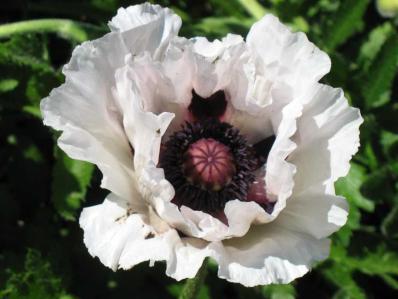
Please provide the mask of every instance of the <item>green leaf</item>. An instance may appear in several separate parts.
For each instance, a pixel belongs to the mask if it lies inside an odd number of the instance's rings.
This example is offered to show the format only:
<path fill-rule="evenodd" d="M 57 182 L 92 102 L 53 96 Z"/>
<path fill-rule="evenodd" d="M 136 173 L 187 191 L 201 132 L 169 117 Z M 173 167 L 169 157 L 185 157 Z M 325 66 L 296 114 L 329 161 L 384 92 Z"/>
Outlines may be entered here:
<path fill-rule="evenodd" d="M 358 299 L 365 299 L 366 297 L 364 292 L 358 285 L 353 278 L 351 270 L 343 266 L 338 264 L 334 264 L 334 266 L 328 269 L 323 272 L 326 278 L 336 286 L 338 290 L 333 297 L 335 299 L 349 299 L 353 298 Z"/>
<path fill-rule="evenodd" d="M 25 260 L 24 270 L 20 272 L 15 272 L 12 270 L 8 270 L 9 273 L 9 277 L 2 290 L 0 290 L 0 298 L 15 299 L 53 299 L 55 298 L 70 299 L 74 298 L 63 289 L 61 279 L 56 276 L 52 271 L 50 263 L 42 258 L 41 254 L 36 250 L 28 249 Z"/>
<path fill-rule="evenodd" d="M 356 269 L 366 274 L 373 275 L 398 275 L 398 254 L 395 252 L 389 252 L 385 247 L 381 245 L 375 252 L 369 252 L 362 258 L 351 258 L 347 260 L 348 263 L 351 268 Z"/>
<path fill-rule="evenodd" d="M 351 275 L 358 271 L 366 275 L 375 276 L 375 275 L 386 281 L 386 283 L 393 287 L 398 286 L 398 281 L 396 277 L 398 274 L 398 254 L 389 250 L 386 246 L 381 244 L 374 251 L 365 250 L 365 254 L 362 256 L 348 256 L 345 248 L 338 246 L 333 246 L 331 254 L 331 258 L 334 262 L 332 266 L 326 269 L 324 273 L 328 279 L 347 291 L 352 294 L 352 297 L 347 298 L 366 298 L 361 296 L 362 292 Z"/>
<path fill-rule="evenodd" d="M 391 201 L 393 197 L 395 192 L 394 187 L 394 179 L 392 176 L 393 167 L 394 163 L 384 165 L 378 169 L 368 175 L 364 181 L 361 187 L 361 193 L 368 198 L 381 202 L 385 201 L 386 202 Z"/>
<path fill-rule="evenodd" d="M 398 201 L 391 211 L 387 215 L 382 223 L 381 228 L 382 233 L 387 237 L 397 239 L 398 237 Z"/>
<path fill-rule="evenodd" d="M 370 67 L 368 75 L 365 81 L 366 81 L 362 90 L 362 94 L 365 99 L 365 104 L 368 109 L 379 107 L 384 105 L 390 101 L 391 89 L 393 81 L 398 69 L 398 35 L 395 30 L 386 41 L 379 53 Z"/>
<path fill-rule="evenodd" d="M 360 209 L 370 212 L 374 210 L 374 203 L 370 200 L 362 195 L 360 189 L 367 176 L 365 168 L 355 163 L 352 162 L 350 170 L 347 176 L 339 179 L 335 184 L 336 193 L 345 197 L 347 200 L 350 206 L 348 218 L 346 225 L 335 234 L 334 240 L 340 241 L 341 244 L 348 246 L 354 230 L 358 230 L 360 227 L 361 214 Z"/>
<path fill-rule="evenodd" d="M 56 209 L 61 216 L 67 220 L 75 220 L 77 211 L 80 208 L 81 204 L 85 197 L 87 189 L 91 180 L 92 174 L 94 169 L 94 165 L 86 162 L 70 159 L 63 151 L 56 149 L 56 162 L 53 170 L 52 191 L 52 200 Z"/>
<path fill-rule="evenodd" d="M 398 128 L 397 124 L 398 114 L 398 103 L 391 103 L 389 104 L 381 107 L 374 110 L 377 122 L 382 128 L 388 131 L 390 131 L 398 134 Z"/>
<path fill-rule="evenodd" d="M 42 118 L 41 112 L 39 106 L 35 105 L 26 105 L 22 107 L 22 111 L 23 111 L 31 115 L 40 119 Z"/>
<path fill-rule="evenodd" d="M 213 14 L 213 15 L 220 16 L 229 16 L 238 18 L 242 18 L 246 17 L 246 12 L 245 8 L 240 4 L 241 0 L 232 0 L 228 1 L 222 0 L 209 0 L 209 2 L 214 10 L 216 10 Z"/>
<path fill-rule="evenodd" d="M 333 261 L 332 265 L 322 271 L 325 277 L 336 286 L 338 290 L 332 298 L 345 298 L 347 299 L 352 298 L 365 299 L 366 297 L 364 292 L 356 282 L 352 276 L 353 270 L 346 262 L 349 258 L 345 248 L 338 246 L 333 246 L 332 248 L 330 257 Z"/>
<path fill-rule="evenodd" d="M 367 71 L 381 49 L 385 42 L 393 32 L 393 27 L 390 22 L 385 22 L 385 23 L 373 29 L 369 34 L 368 40 L 361 46 L 357 62 L 363 71 Z"/>
<path fill-rule="evenodd" d="M 363 150 L 364 154 L 366 157 L 366 163 L 369 168 L 370 169 L 374 171 L 375 170 L 378 168 L 379 164 L 378 158 L 374 150 L 374 148 L 370 142 L 365 142 L 367 143 L 363 145 Z"/>
<path fill-rule="evenodd" d="M 49 62 L 48 57 L 45 40 L 42 36 L 33 34 L 28 34 L 24 35 L 15 35 L 7 41 L 0 44 L 0 64 L 23 66 L 28 67 L 35 71 L 49 73 L 54 73 L 55 71 Z"/>
<path fill-rule="evenodd" d="M 361 30 L 363 26 L 363 16 L 369 4 L 370 0 L 344 0 L 338 10 L 335 14 L 333 19 L 330 20 L 323 39 L 327 48 L 332 51 L 342 44 L 355 33 Z"/>
<path fill-rule="evenodd" d="M 19 83 L 18 80 L 14 79 L 2 79 L 4 80 L 0 80 L 0 93 L 3 93 L 8 92 L 13 90 L 17 87 Z"/>
<path fill-rule="evenodd" d="M 357 164 L 352 163 L 349 173 L 346 177 L 339 179 L 335 184 L 337 194 L 342 195 L 346 197 L 350 204 L 360 208 L 371 213 L 374 209 L 374 203 L 369 199 L 363 196 L 360 191 L 362 184 L 366 178 L 366 172 L 365 168 Z"/>
<path fill-rule="evenodd" d="M 238 0 L 241 4 L 247 11 L 250 15 L 257 19 L 259 19 L 263 17 L 267 11 L 266 10 L 257 0 Z"/>
<path fill-rule="evenodd" d="M 383 148 L 383 151 L 386 156 L 387 157 L 392 160 L 397 160 L 398 158 L 398 134 L 393 133 L 388 131 L 383 130 L 382 129 L 381 134 L 380 142 Z"/>

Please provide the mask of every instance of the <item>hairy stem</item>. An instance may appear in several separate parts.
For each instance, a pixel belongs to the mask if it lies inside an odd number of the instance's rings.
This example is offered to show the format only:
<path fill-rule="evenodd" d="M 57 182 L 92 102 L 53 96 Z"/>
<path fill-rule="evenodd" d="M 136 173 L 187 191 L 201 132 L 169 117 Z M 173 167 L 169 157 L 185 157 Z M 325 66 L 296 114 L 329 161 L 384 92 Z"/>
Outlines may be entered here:
<path fill-rule="evenodd" d="M 185 284 L 181 293 L 179 297 L 179 299 L 196 299 L 203 284 L 207 273 L 207 268 L 208 260 L 206 259 L 203 263 L 201 267 L 194 278 L 186 280 Z"/>
<path fill-rule="evenodd" d="M 31 20 L 12 23 L 0 25 L 0 38 L 8 37 L 14 34 L 23 33 L 37 32 L 48 33 L 55 33 L 67 39 L 73 40 L 77 42 L 82 42 L 94 36 L 98 35 L 104 31 L 101 28 L 96 26 L 84 23 L 66 19 L 41 19 L 37 20 Z"/>

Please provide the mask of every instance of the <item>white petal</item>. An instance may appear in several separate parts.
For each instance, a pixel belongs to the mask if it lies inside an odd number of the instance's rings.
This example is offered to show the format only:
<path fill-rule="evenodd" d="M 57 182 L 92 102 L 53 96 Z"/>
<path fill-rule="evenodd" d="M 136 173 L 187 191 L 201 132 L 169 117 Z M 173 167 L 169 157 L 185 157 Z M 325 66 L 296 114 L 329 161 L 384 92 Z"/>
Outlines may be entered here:
<path fill-rule="evenodd" d="M 253 202 L 244 202 L 236 200 L 229 201 L 226 205 L 224 212 L 228 220 L 228 226 L 216 218 L 204 212 L 193 210 L 183 205 L 180 210 L 175 204 L 171 202 L 174 196 L 174 190 L 170 183 L 165 179 L 163 170 L 149 165 L 143 169 L 139 178 L 140 188 L 145 198 L 153 204 L 158 215 L 171 226 L 188 235 L 208 241 L 219 241 L 230 238 L 242 236 L 246 234 L 252 224 L 265 223 L 272 221 L 274 217 L 265 212 L 263 208 Z M 242 210 L 246 210 L 243 215 Z"/>
<path fill-rule="evenodd" d="M 282 229 L 273 224 L 264 225 L 253 227 L 245 237 L 228 240 L 223 242 L 224 248 L 214 257 L 217 261 L 219 265 L 219 269 L 218 276 L 232 282 L 237 282 L 249 287 L 274 283 L 288 283 L 308 272 L 312 264 L 327 257 L 329 252 L 329 240 L 318 240 L 307 235 Z"/>
<path fill-rule="evenodd" d="M 127 65 L 117 71 L 115 77 L 116 83 L 116 87 L 113 94 L 122 114 L 122 123 L 127 136 L 134 150 L 134 166 L 139 175 L 142 168 L 149 163 L 157 164 L 158 162 L 161 138 L 174 116 L 172 113 L 164 112 L 158 115 L 144 110 L 143 108 L 147 99 L 135 81 L 135 74 L 134 69 Z"/>
<path fill-rule="evenodd" d="M 84 241 L 91 255 L 99 257 L 103 264 L 115 270 L 119 268 L 128 269 L 139 263 L 147 260 L 154 261 L 165 260 L 167 264 L 167 275 L 179 280 L 195 276 L 205 257 L 211 255 L 219 264 L 219 276 L 233 282 L 237 282 L 247 286 L 275 283 L 286 283 L 306 273 L 313 262 L 325 258 L 328 254 L 329 240 L 317 240 L 307 235 L 295 232 L 291 232 L 271 224 L 253 227 L 243 238 L 236 238 L 225 241 L 209 243 L 199 239 L 191 238 L 180 239 L 176 231 L 172 229 L 160 234 L 147 222 L 146 218 L 138 214 L 130 214 L 125 202 L 112 195 L 100 205 L 84 209 L 80 219 L 80 224 L 84 231 Z"/>
<path fill-rule="evenodd" d="M 124 48 L 120 37 L 116 34 L 109 34 L 98 40 L 85 43 L 74 50 L 71 61 L 63 70 L 66 76 L 66 83 L 53 90 L 48 97 L 41 102 L 41 109 L 45 124 L 51 126 L 55 129 L 64 131 L 59 140 L 60 147 L 71 157 L 97 164 L 104 176 L 102 186 L 126 198 L 133 197 L 135 192 L 131 183 L 132 169 L 131 165 L 132 153 L 127 139 L 120 124 L 119 116 L 110 93 L 113 80 L 113 69 L 122 61 L 110 57 L 110 45 L 113 44 L 112 51 L 116 57 L 124 57 Z"/>
<path fill-rule="evenodd" d="M 97 164 L 104 176 L 102 187 L 106 188 L 124 198 L 138 198 L 134 179 L 131 148 L 125 135 L 122 122 L 123 114 L 113 97 L 112 90 L 115 84 L 115 70 L 125 64 L 126 55 L 137 54 L 143 51 L 148 51 L 152 53 L 167 45 L 167 41 L 176 35 L 180 24 L 180 19 L 168 10 L 164 10 L 157 6 L 144 5 L 134 8 L 130 8 L 131 11 L 137 11 L 143 13 L 139 26 L 126 28 L 110 33 L 99 39 L 86 42 L 74 49 L 70 63 L 63 68 L 66 79 L 65 84 L 53 90 L 49 97 L 41 101 L 41 108 L 45 124 L 64 132 L 59 140 L 59 144 L 71 158 L 88 161 Z M 163 118 L 164 124 L 168 120 Z"/>
<path fill-rule="evenodd" d="M 127 31 L 136 27 L 142 26 L 152 22 L 160 18 L 164 18 L 164 23 L 165 31 L 174 32 L 172 33 L 177 34 L 180 26 L 181 26 L 181 20 L 173 11 L 168 8 L 164 8 L 158 5 L 155 5 L 148 3 L 141 4 L 127 7 L 128 8 L 119 8 L 116 15 L 108 24 L 112 31 Z"/>
<path fill-rule="evenodd" d="M 90 254 L 99 258 L 104 265 L 115 270 L 119 268 L 128 269 L 141 262 L 148 260 L 154 261 L 163 260 L 169 260 L 173 255 L 172 249 L 175 242 L 180 242 L 177 232 L 171 229 L 165 232 L 160 234 L 148 223 L 148 219 L 144 216 L 136 213 L 131 210 L 127 202 L 111 194 L 102 204 L 84 209 L 80 217 L 80 225 L 84 231 L 84 242 L 88 249 Z"/>
<path fill-rule="evenodd" d="M 309 102 L 304 108 L 302 117 L 298 120 L 298 129 L 296 134 L 293 139 L 298 146 L 296 150 L 289 156 L 288 161 L 297 166 L 297 173 L 295 179 L 295 193 L 309 192 L 309 190 L 334 194 L 334 188 L 333 184 L 338 178 L 347 174 L 349 169 L 349 162 L 352 156 L 357 150 L 359 146 L 359 127 L 363 120 L 358 110 L 349 106 L 341 89 L 335 89 L 328 86 L 319 84 L 314 95 Z"/>
<path fill-rule="evenodd" d="M 149 223 L 149 219 L 145 216 L 135 213 L 131 211 L 127 202 L 111 194 L 102 204 L 84 209 L 80 217 L 80 225 L 84 231 L 84 242 L 87 247 L 90 254 L 94 257 L 98 257 L 103 264 L 111 269 L 116 270 L 120 268 L 125 269 L 129 269 L 138 264 L 145 261 L 149 261 L 152 263 L 156 261 L 167 261 L 167 266 L 166 274 L 178 280 L 194 277 L 201 265 L 205 257 L 209 255 L 208 243 L 202 240 L 191 238 L 180 238 L 176 230 L 170 228 L 163 232 L 159 232 Z"/>
<path fill-rule="evenodd" d="M 117 32 L 122 32 L 123 39 L 129 49 L 131 49 L 131 54 L 137 54 L 143 51 L 147 51 L 158 56 L 162 55 L 162 50 L 172 38 L 176 37 L 181 26 L 181 21 L 180 17 L 173 13 L 173 11 L 167 8 L 163 8 L 158 5 L 154 5 L 147 3 L 133 6 L 126 8 L 120 8 L 117 13 L 117 14 L 108 24 L 111 30 Z"/>
<path fill-rule="evenodd" d="M 163 62 L 154 61 L 149 55 L 141 55 L 128 60 L 128 65 L 124 71 L 129 74 L 124 77 L 128 80 L 135 83 L 128 83 L 134 85 L 134 90 L 135 98 L 138 98 L 143 111 L 160 115 L 164 112 L 175 114 L 171 125 L 167 127 L 167 136 L 162 135 L 165 141 L 168 135 L 176 130 L 179 130 L 181 125 L 186 118 L 187 111 L 186 107 L 189 103 L 184 102 L 190 100 L 192 96 L 191 91 L 192 87 L 185 88 L 184 81 L 175 81 L 167 76 L 173 72 L 179 72 L 177 65 L 167 65 Z M 182 65 L 180 71 L 186 78 L 185 67 Z M 166 60 L 169 55 L 166 55 Z M 120 69 L 119 74 L 122 72 Z"/>
<path fill-rule="evenodd" d="M 176 93 L 183 99 L 176 100 L 181 103 L 184 102 L 187 108 L 191 99 L 191 90 L 194 89 L 196 93 L 205 98 L 220 90 L 225 90 L 228 95 L 234 100 L 239 100 L 235 94 L 239 92 L 245 92 L 248 86 L 242 86 L 239 90 L 236 79 L 233 87 L 232 82 L 236 76 L 243 75 L 236 70 L 236 65 L 239 64 L 240 58 L 245 52 L 245 45 L 241 36 L 233 35 L 229 35 L 221 40 L 215 40 L 211 42 L 204 38 L 200 37 L 189 40 L 181 38 L 173 40 L 167 48 L 163 62 L 164 69 L 164 73 L 171 81 L 173 85 L 181 91 Z"/>
<path fill-rule="evenodd" d="M 274 222 L 279 225 L 296 232 L 309 234 L 319 239 L 328 237 L 333 233 L 338 230 L 346 223 L 348 214 L 348 205 L 344 198 L 337 196 L 321 194 L 323 193 L 313 194 L 306 193 L 301 195 L 294 195 L 289 200 L 286 207 Z"/>
<path fill-rule="evenodd" d="M 196 274 L 203 262 L 206 257 L 210 255 L 210 247 L 209 243 L 199 239 L 193 238 L 183 238 L 180 243 L 176 244 L 174 248 L 174 253 L 175 255 L 174 260 L 175 262 L 167 264 L 166 274 L 171 277 L 177 280 L 188 278 L 193 278 Z"/>
<path fill-rule="evenodd" d="M 243 69 L 237 69 L 240 65 L 241 57 L 246 51 L 246 47 L 241 36 L 229 34 L 221 40 L 215 40 L 211 43 L 204 38 L 197 38 L 193 39 L 193 49 L 195 64 L 193 79 L 193 87 L 198 94 L 205 98 L 219 90 L 225 90 L 230 100 L 238 101 L 238 92 L 245 92 L 248 87 L 241 84 L 238 86 L 231 85 L 238 82 L 234 79 L 243 73 Z M 236 90 L 239 86 L 241 90 Z"/>
<path fill-rule="evenodd" d="M 81 214 L 79 222 L 84 231 L 84 242 L 87 247 L 90 254 L 99 258 L 103 264 L 115 270 L 118 268 L 120 259 L 125 249 L 126 244 L 132 240 L 143 239 L 151 233 L 153 233 L 150 227 L 144 225 L 140 216 L 130 211 L 129 206 L 127 202 L 111 194 L 102 204 L 84 209 Z"/>
<path fill-rule="evenodd" d="M 275 17 L 271 15 L 267 15 L 252 26 L 247 37 L 247 42 L 253 53 L 257 58 L 256 62 L 257 72 L 272 84 L 276 82 L 281 82 L 292 87 L 293 89 L 294 98 L 301 101 L 306 101 L 305 96 L 308 88 L 329 72 L 331 64 L 328 55 L 317 48 L 314 44 L 309 41 L 304 33 L 293 33 Z"/>
<path fill-rule="evenodd" d="M 275 141 L 268 156 L 266 164 L 266 174 L 265 181 L 267 188 L 267 193 L 270 198 L 276 201 L 272 214 L 275 218 L 285 206 L 287 199 L 292 195 L 294 184 L 294 176 L 296 172 L 295 165 L 286 161 L 287 157 L 296 149 L 296 144 L 290 139 L 296 131 L 296 121 L 301 113 L 302 106 L 299 101 L 293 101 L 288 93 L 277 90 L 273 93 L 276 100 L 269 106 L 272 125 L 276 136 Z"/>

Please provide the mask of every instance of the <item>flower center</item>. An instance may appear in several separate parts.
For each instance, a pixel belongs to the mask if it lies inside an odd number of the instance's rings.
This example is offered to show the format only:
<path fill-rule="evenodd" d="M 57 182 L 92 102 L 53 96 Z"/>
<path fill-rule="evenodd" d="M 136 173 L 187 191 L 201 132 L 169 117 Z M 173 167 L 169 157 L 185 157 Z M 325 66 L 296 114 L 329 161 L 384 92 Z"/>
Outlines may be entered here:
<path fill-rule="evenodd" d="M 196 210 L 211 212 L 223 210 L 226 202 L 233 199 L 245 200 L 250 186 L 254 179 L 253 171 L 257 164 L 253 149 L 239 133 L 237 129 L 226 123 L 222 123 L 215 119 L 209 119 L 202 121 L 185 124 L 180 131 L 175 132 L 163 146 L 163 150 L 160 159 L 160 165 L 164 170 L 166 179 L 172 184 L 175 190 L 175 197 L 173 202 L 179 206 L 184 205 Z"/>
<path fill-rule="evenodd" d="M 186 176 L 189 182 L 208 190 L 219 191 L 230 182 L 236 171 L 233 155 L 228 147 L 222 143 L 211 138 L 202 138 L 190 145 L 183 158 L 183 172 Z"/>
<path fill-rule="evenodd" d="M 254 201 L 264 208 L 267 212 L 271 213 L 274 205 L 267 197 L 264 178 L 266 173 L 262 167 L 266 162 L 270 151 L 275 140 L 275 136 L 270 136 L 253 145 L 249 144 L 236 128 L 227 123 L 221 121 L 226 110 L 227 103 L 224 91 L 218 91 L 208 98 L 202 98 L 192 89 L 192 99 L 188 109 L 190 113 L 190 122 L 186 122 L 179 131 L 174 132 L 166 142 L 162 144 L 159 162 L 159 167 L 163 168 L 166 179 L 174 186 L 175 194 L 172 202 L 180 207 L 185 206 L 214 215 L 222 215 L 226 203 L 231 200 Z"/>

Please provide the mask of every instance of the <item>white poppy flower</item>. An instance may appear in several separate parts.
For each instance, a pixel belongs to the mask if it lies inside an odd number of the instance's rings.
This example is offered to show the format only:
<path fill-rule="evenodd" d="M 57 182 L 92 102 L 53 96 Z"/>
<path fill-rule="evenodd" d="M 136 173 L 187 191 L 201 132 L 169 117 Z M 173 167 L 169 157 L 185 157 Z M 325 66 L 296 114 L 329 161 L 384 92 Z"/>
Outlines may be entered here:
<path fill-rule="evenodd" d="M 111 192 L 102 204 L 84 209 L 79 220 L 84 232 L 84 241 L 90 254 L 112 269 L 128 269 L 144 261 L 167 261 L 167 275 L 179 280 L 194 277 L 206 256 L 218 262 L 218 277 L 249 286 L 289 282 L 307 273 L 314 262 L 324 259 L 329 255 L 330 241 L 326 238 L 346 223 L 348 206 L 344 198 L 335 195 L 334 182 L 348 172 L 350 159 L 359 147 L 359 129 L 362 119 L 358 110 L 349 106 L 342 91 L 317 82 L 330 70 L 330 58 L 310 42 L 304 33 L 292 33 L 272 15 L 268 15 L 253 25 L 245 41 L 241 36 L 230 34 L 221 40 L 209 41 L 202 37 L 188 39 L 177 36 L 182 20 L 170 10 L 156 5 L 144 4 L 120 9 L 109 25 L 111 32 L 96 40 L 83 43 L 74 50 L 70 62 L 62 69 L 67 81 L 42 101 L 41 106 L 45 124 L 63 132 L 58 141 L 59 146 L 72 158 L 95 163 L 103 173 L 102 187 Z"/>

